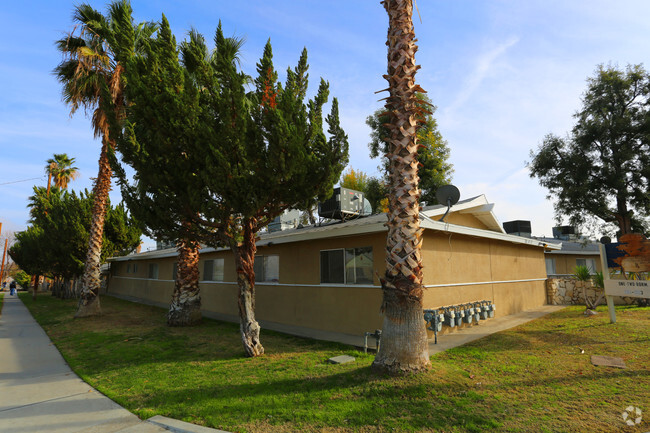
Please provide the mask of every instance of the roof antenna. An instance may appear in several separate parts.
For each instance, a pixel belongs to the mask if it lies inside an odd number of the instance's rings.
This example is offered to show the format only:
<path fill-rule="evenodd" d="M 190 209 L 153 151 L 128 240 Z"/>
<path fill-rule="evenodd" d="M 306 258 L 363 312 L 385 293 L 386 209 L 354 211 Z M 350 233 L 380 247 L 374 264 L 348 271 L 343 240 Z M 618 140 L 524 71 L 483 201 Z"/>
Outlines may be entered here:
<path fill-rule="evenodd" d="M 436 194 L 436 199 L 440 204 L 447 205 L 447 209 L 444 215 L 438 220 L 443 223 L 445 218 L 449 212 L 450 208 L 458 202 L 460 197 L 460 191 L 456 186 L 452 185 L 444 185 L 437 189 Z"/>

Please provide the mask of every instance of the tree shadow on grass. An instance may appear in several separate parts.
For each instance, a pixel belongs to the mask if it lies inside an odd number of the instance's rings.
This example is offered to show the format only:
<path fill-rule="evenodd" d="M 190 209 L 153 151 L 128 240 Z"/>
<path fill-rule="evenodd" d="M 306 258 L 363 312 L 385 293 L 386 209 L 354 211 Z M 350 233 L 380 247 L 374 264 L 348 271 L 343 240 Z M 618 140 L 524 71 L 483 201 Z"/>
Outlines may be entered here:
<path fill-rule="evenodd" d="M 223 384 L 202 386 L 198 389 L 194 388 L 161 390 L 150 396 L 146 404 L 155 407 L 178 406 L 178 412 L 168 416 L 182 416 L 182 412 L 188 410 L 194 415 L 205 419 L 208 424 L 223 428 L 258 421 L 307 425 L 317 428 L 329 427 L 358 428 L 366 426 L 381 426 L 386 429 L 396 428 L 400 430 L 428 429 L 445 430 L 461 428 L 465 431 L 479 432 L 497 428 L 500 424 L 494 408 L 502 405 L 496 399 L 488 405 L 475 406 L 476 402 L 490 398 L 468 390 L 450 399 L 445 385 L 432 380 L 424 381 L 420 377 L 404 378 L 379 377 L 370 371 L 370 366 L 344 372 L 327 374 L 323 376 L 285 379 L 256 383 Z M 215 417 L 215 413 L 227 414 L 219 418 Z M 190 401 L 192 408 L 182 407 Z"/>

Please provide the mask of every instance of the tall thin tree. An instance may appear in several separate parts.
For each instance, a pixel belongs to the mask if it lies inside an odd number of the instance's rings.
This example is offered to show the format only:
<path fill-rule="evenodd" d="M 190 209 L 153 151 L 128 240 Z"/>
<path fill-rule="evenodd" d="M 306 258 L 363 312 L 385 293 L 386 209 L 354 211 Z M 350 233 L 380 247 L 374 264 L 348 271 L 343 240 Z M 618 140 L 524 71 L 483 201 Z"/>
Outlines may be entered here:
<path fill-rule="evenodd" d="M 422 305 L 423 294 L 421 249 L 422 239 L 419 217 L 420 207 L 419 203 L 420 191 L 418 185 L 417 126 L 423 117 L 417 97 L 417 92 L 425 92 L 415 82 L 415 73 L 419 68 L 414 61 L 417 48 L 412 18 L 413 0 L 383 0 L 382 3 L 388 13 L 389 25 L 387 41 L 388 49 L 388 70 L 385 76 L 389 84 L 385 110 L 390 114 L 389 131 L 389 204 L 385 275 L 381 280 L 383 295 L 382 310 L 384 314 L 382 343 L 372 366 L 377 370 L 393 374 L 409 373 L 426 370 L 430 365 L 427 337 Z"/>
<path fill-rule="evenodd" d="M 99 171 L 93 189 L 93 216 L 78 309 L 74 317 L 81 317 L 102 314 L 98 296 L 100 285 L 100 260 L 102 247 L 103 231 L 108 196 L 111 186 L 112 169 L 109 160 L 109 153 L 115 146 L 115 141 L 110 132 L 108 116 L 112 114 L 121 119 L 124 105 L 123 59 L 129 56 L 137 47 L 137 40 L 141 37 L 148 38 L 157 28 L 151 23 L 145 23 L 135 26 L 132 17 L 132 11 L 129 1 L 121 0 L 110 4 L 106 17 L 87 4 L 76 5 L 73 17 L 75 28 L 64 38 L 57 42 L 57 46 L 65 58 L 55 69 L 55 74 L 63 86 L 63 100 L 71 106 L 71 116 L 81 107 L 92 112 L 92 125 L 96 137 L 101 137 L 102 143 L 99 161 Z"/>
<path fill-rule="evenodd" d="M 135 179 L 130 182 L 120 164 L 115 164 L 123 196 L 133 214 L 143 222 L 149 235 L 158 239 L 165 239 L 176 242 L 178 254 L 176 279 L 167 318 L 168 326 L 191 326 L 201 321 L 201 301 L 199 283 L 199 238 L 191 222 L 198 212 L 198 204 L 202 199 L 203 183 L 192 160 L 186 156 L 194 150 L 192 145 L 198 139 L 199 91 L 193 83 L 193 78 L 179 61 L 179 51 L 167 19 L 163 16 L 157 37 L 144 44 L 142 55 L 133 56 L 127 63 L 125 76 L 129 84 L 126 88 L 127 105 L 124 134 L 119 134 L 118 147 L 122 163 L 132 168 L 136 174 Z M 200 38 L 201 42 L 191 46 L 200 50 L 191 54 L 206 58 L 210 56 L 201 36 L 191 31 L 192 38 Z M 184 42 L 185 52 L 190 49 L 190 44 Z"/>

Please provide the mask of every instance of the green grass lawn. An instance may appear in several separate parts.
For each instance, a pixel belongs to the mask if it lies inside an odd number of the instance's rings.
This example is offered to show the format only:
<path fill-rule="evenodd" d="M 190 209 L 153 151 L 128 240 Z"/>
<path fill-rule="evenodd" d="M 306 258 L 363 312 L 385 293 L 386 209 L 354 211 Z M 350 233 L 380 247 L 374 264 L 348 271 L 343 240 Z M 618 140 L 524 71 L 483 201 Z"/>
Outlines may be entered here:
<path fill-rule="evenodd" d="M 165 310 L 107 297 L 101 299 L 104 314 L 101 318 L 71 319 L 77 303 L 41 295 L 35 303 L 27 293 L 19 295 L 76 372 L 88 383 L 142 418 L 160 415 L 235 432 L 384 432 L 401 431 L 434 432 L 480 432 L 485 431 L 524 432 L 644 432 L 650 430 L 650 308 L 618 307 L 618 323 L 610 326 L 605 307 L 599 308 L 600 314 L 589 318 L 582 316 L 582 307 L 571 307 L 545 317 L 432 357 L 432 368 L 428 374 L 399 378 L 376 376 L 370 369 L 373 358 L 346 346 L 293 337 L 263 330 L 262 341 L 267 354 L 255 359 L 244 358 L 237 325 L 209 320 L 195 328 L 170 328 L 165 325 Z M 622 357 L 628 368 L 594 367 L 589 361 L 592 354 Z M 630 405 L 641 407 L 646 418 L 639 426 L 627 428 L 620 415 Z M 326 364 L 326 358 L 343 354 L 355 356 L 357 362 L 341 365 Z"/>

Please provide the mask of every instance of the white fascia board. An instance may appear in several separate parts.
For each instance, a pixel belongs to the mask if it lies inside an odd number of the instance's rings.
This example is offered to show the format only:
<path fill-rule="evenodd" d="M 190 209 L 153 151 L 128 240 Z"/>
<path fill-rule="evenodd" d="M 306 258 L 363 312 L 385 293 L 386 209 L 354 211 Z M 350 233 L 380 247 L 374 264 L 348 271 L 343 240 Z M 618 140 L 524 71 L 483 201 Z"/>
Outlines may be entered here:
<path fill-rule="evenodd" d="M 469 214 L 474 216 L 487 226 L 489 230 L 505 233 L 503 228 L 498 219 L 494 213 L 494 204 L 488 202 L 485 195 L 480 195 L 465 201 L 462 201 L 451 207 L 450 213 Z M 429 210 L 423 211 L 422 214 L 430 218 L 440 215 L 443 215 L 447 210 L 446 206 L 441 206 Z"/>
<path fill-rule="evenodd" d="M 435 221 L 428 217 L 422 216 L 421 227 L 439 231 L 447 232 L 482 238 L 498 240 L 518 244 L 522 244 L 549 249 L 560 249 L 562 245 L 554 244 L 550 244 L 533 239 L 498 232 L 451 224 L 443 222 Z"/>
<path fill-rule="evenodd" d="M 287 233 L 277 232 L 270 234 L 263 234 L 256 244 L 259 247 L 276 244 L 292 243 L 334 237 L 346 237 L 387 231 L 384 218 L 374 218 L 377 220 L 366 224 L 336 224 L 315 228 L 294 229 Z M 420 213 L 421 223 L 422 228 L 461 234 L 480 238 L 495 239 L 518 244 L 523 244 L 557 250 L 561 249 L 561 244 L 552 244 L 518 236 L 505 234 L 501 232 L 462 226 L 436 221 L 432 219 L 424 213 Z M 163 250 L 110 258 L 109 261 L 143 260 L 176 257 L 179 253 L 174 249 Z M 208 247 L 200 249 L 200 254 L 211 252 L 228 250 L 228 248 L 217 248 Z M 483 195 L 474 200 L 485 199 Z"/>
<path fill-rule="evenodd" d="M 601 252 L 597 251 L 579 251 L 575 250 L 575 251 L 566 250 L 564 251 L 551 251 L 547 252 L 550 254 L 557 255 L 590 255 L 599 256 Z"/>
<path fill-rule="evenodd" d="M 108 261 L 119 261 L 142 260 L 155 259 L 164 258 L 175 257 L 179 254 L 175 248 L 169 248 L 167 249 L 159 250 L 140 253 L 130 254 L 125 256 L 113 257 L 106 260 Z"/>
<path fill-rule="evenodd" d="M 493 211 L 495 206 L 493 203 L 488 203 L 480 206 L 462 210 L 458 213 L 465 214 L 469 214 L 473 215 L 487 226 L 491 230 L 496 231 L 502 233 L 506 233 L 498 219 Z"/>
<path fill-rule="evenodd" d="M 486 203 L 488 204 L 483 204 L 469 208 L 465 209 L 459 211 L 459 213 L 464 214 L 475 214 L 492 213 L 493 210 L 495 205 L 492 203 Z"/>
<path fill-rule="evenodd" d="M 256 243 L 257 247 L 314 240 L 319 239 L 337 237 L 345 237 L 387 231 L 384 221 L 378 221 L 369 224 L 355 225 L 333 224 L 330 226 L 323 226 L 324 230 L 313 230 L 309 228 L 297 229 L 292 229 L 289 233 L 277 232 L 269 234 L 264 233 Z M 229 248 L 216 248 L 208 247 L 200 250 L 200 253 L 229 250 Z"/>
<path fill-rule="evenodd" d="M 462 211 L 468 209 L 476 208 L 480 208 L 481 206 L 489 204 L 484 194 L 475 197 L 459 202 L 451 207 L 450 212 L 457 212 Z M 438 207 L 420 212 L 428 217 L 434 217 L 432 216 L 443 215 L 447 211 L 447 207 L 442 205 L 438 205 Z"/>
<path fill-rule="evenodd" d="M 333 225 L 331 229 L 326 230 L 312 231 L 308 229 L 299 229 L 289 234 L 273 233 L 280 235 L 262 237 L 257 243 L 258 246 L 263 246 L 271 244 L 279 244 L 313 240 L 317 239 L 335 237 L 344 237 L 386 231 L 388 230 L 384 223 L 388 220 L 375 222 L 369 224 L 342 226 Z M 299 231 L 304 230 L 304 232 Z"/>

